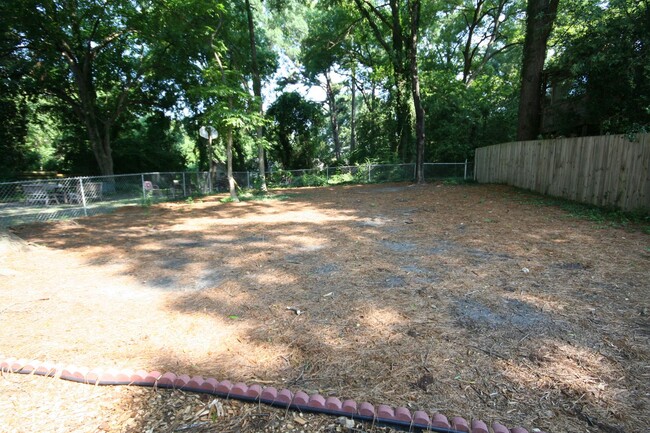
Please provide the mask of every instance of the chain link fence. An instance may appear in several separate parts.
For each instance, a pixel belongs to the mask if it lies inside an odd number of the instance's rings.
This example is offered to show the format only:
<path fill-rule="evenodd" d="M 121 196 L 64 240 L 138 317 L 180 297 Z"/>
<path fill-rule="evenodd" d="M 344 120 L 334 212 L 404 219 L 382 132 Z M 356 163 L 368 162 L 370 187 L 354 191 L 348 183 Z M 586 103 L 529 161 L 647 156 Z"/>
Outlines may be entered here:
<path fill-rule="evenodd" d="M 0 227 L 54 219 L 66 219 L 109 212 L 119 207 L 127 205 L 142 205 L 160 201 L 175 200 L 195 195 L 205 195 L 217 190 L 211 183 L 209 174 L 205 172 L 194 173 L 152 173 L 89 177 L 60 178 L 44 180 L 0 183 Z"/>
<path fill-rule="evenodd" d="M 157 172 L 137 174 L 88 177 L 76 177 L 0 183 L 0 227 L 6 227 L 20 224 L 57 219 L 67 219 L 109 212 L 124 205 L 148 205 L 156 202 L 177 200 L 228 191 L 228 181 L 224 173 L 194 172 Z M 410 181 L 415 179 L 415 164 L 368 164 L 357 166 L 328 167 L 300 170 L 278 170 L 265 174 L 269 187 L 291 187 L 333 185 L 348 183 L 372 183 Z M 473 179 L 472 163 L 424 163 L 425 180 L 449 178 Z M 233 177 L 240 188 L 252 189 L 258 186 L 259 176 L 258 172 L 234 172 Z"/>

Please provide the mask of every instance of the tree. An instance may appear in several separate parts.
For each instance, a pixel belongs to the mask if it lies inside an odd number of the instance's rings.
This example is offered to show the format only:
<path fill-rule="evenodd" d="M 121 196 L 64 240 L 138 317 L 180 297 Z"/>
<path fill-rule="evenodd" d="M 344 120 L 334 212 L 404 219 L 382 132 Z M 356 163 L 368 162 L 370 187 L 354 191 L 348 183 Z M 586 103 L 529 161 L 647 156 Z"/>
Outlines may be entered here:
<path fill-rule="evenodd" d="M 120 121 L 118 137 L 113 142 L 114 157 L 116 173 L 133 173 L 157 171 L 179 171 L 183 169 L 186 162 L 180 148 L 183 137 L 182 129 L 178 122 L 174 122 L 161 111 L 155 111 L 145 116 L 130 116 Z"/>
<path fill-rule="evenodd" d="M 16 83 L 9 80 L 9 76 L 12 72 L 6 68 L 0 62 L 0 156 L 0 178 L 11 177 L 15 172 L 27 169 L 34 158 L 31 151 L 26 145 L 28 115 L 27 110 L 27 105 Z"/>
<path fill-rule="evenodd" d="M 320 144 L 318 140 L 318 129 L 321 123 L 322 114 L 317 104 L 306 100 L 296 92 L 282 93 L 279 98 L 268 108 L 267 114 L 273 118 L 273 125 L 270 129 L 271 138 L 273 143 L 272 151 L 276 159 L 280 161 L 283 169 L 289 169 L 311 167 L 315 159 L 321 156 L 320 151 Z"/>
<path fill-rule="evenodd" d="M 390 0 L 384 5 L 378 6 L 370 0 L 353 0 L 356 6 L 370 28 L 377 42 L 384 50 L 390 61 L 394 78 L 395 108 L 397 135 L 397 139 L 392 151 L 397 154 L 401 152 L 403 160 L 412 142 L 411 120 L 412 121 L 410 104 L 407 98 L 410 80 L 406 49 L 408 38 L 405 34 L 403 26 L 403 9 L 402 0 Z M 386 6 L 390 7 L 388 13 L 384 10 Z"/>
<path fill-rule="evenodd" d="M 624 133 L 650 130 L 650 37 L 650 15 L 648 2 L 614 0 L 606 4 L 586 4 L 578 8 L 573 4 L 561 12 L 553 39 L 560 52 L 552 58 L 546 71 L 548 94 L 544 107 L 544 133 L 560 135 L 590 135 L 610 133 Z"/>
<path fill-rule="evenodd" d="M 330 8 L 326 6 L 313 10 L 309 18 L 309 33 L 301 45 L 301 61 L 304 66 L 304 74 L 309 85 L 321 87 L 325 93 L 325 101 L 333 146 L 334 160 L 338 162 L 342 156 L 342 146 L 340 134 L 338 97 L 341 89 L 339 85 L 332 80 L 333 72 L 337 72 L 337 65 L 344 62 L 346 46 L 345 35 L 349 29 L 348 14 L 341 8 Z"/>
<path fill-rule="evenodd" d="M 416 111 L 415 128 L 416 144 L 415 148 L 416 176 L 416 182 L 423 182 L 423 161 L 425 142 L 425 114 L 421 103 L 419 85 L 417 46 L 420 27 L 421 5 L 420 0 L 389 0 L 387 5 L 391 13 L 384 12 L 384 5 L 377 5 L 369 0 L 354 0 L 358 9 L 371 29 L 377 41 L 385 50 L 391 62 L 395 80 L 396 122 L 402 159 L 406 160 L 410 150 L 413 137 L 411 107 Z M 381 29 L 388 30 L 389 42 L 386 38 L 386 33 Z M 406 95 L 411 94 L 410 100 Z"/>
<path fill-rule="evenodd" d="M 462 19 L 457 26 L 462 30 L 457 34 L 459 50 L 462 46 L 462 82 L 468 86 L 480 75 L 487 72 L 486 68 L 495 57 L 500 56 L 520 44 L 519 38 L 513 33 L 517 26 L 516 18 L 521 11 L 520 0 L 465 0 L 457 12 L 453 10 L 452 14 L 458 14 L 458 18 Z"/>
<path fill-rule="evenodd" d="M 539 135 L 540 129 L 543 88 L 542 87 L 543 82 L 542 77 L 546 55 L 547 42 L 556 16 L 559 0 L 528 0 L 527 8 L 526 33 L 524 44 L 520 97 L 518 115 L 517 140 L 533 140 Z"/>
<path fill-rule="evenodd" d="M 31 73 L 38 85 L 39 91 L 60 101 L 72 109 L 72 113 L 85 130 L 101 174 L 110 175 L 114 173 L 114 167 L 111 144 L 114 128 L 123 114 L 136 106 L 166 105 L 168 109 L 175 101 L 175 87 L 167 88 L 174 77 L 163 73 L 170 72 L 176 73 L 191 66 L 192 61 L 185 56 L 209 23 L 220 10 L 220 4 L 203 0 L 187 2 L 136 2 L 129 0 L 102 1 L 98 0 L 69 0 L 49 1 L 27 0 L 22 2 L 3 2 L 0 13 L 8 18 L 11 33 L 20 41 L 15 50 L 23 61 L 31 65 Z M 172 57 L 180 61 L 175 70 L 163 67 Z M 183 45 L 177 43 L 183 34 Z M 184 20 L 177 20 L 178 15 L 184 16 Z"/>
<path fill-rule="evenodd" d="M 410 28 L 409 47 L 409 67 L 411 75 L 411 79 L 412 95 L 415 108 L 416 118 L 416 174 L 415 179 L 417 183 L 424 183 L 424 173 L 423 169 L 424 165 L 425 135 L 425 112 L 421 101 L 419 77 L 418 72 L 417 48 L 418 40 L 419 24 L 421 13 L 421 9 L 420 0 L 410 0 L 409 5 Z"/>
<path fill-rule="evenodd" d="M 246 0 L 246 10 L 250 45 L 251 59 L 251 67 L 253 87 L 254 94 L 260 115 L 263 116 L 261 75 L 257 57 L 257 46 L 255 34 L 255 26 L 253 18 L 253 11 L 250 0 Z M 258 143 L 258 161 L 260 184 L 260 191 L 267 192 L 265 172 L 265 155 L 263 137 L 263 127 L 261 124 L 257 127 L 256 132 Z"/>

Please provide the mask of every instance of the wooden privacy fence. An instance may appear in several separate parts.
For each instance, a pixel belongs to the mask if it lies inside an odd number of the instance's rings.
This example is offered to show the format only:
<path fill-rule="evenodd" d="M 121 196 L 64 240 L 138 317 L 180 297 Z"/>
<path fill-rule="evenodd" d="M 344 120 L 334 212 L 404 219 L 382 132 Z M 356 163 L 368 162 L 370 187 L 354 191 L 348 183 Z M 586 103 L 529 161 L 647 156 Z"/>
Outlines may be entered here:
<path fill-rule="evenodd" d="M 638 134 L 630 140 L 627 136 L 621 135 L 570 138 L 506 143 L 475 149 L 475 176 L 477 181 L 483 183 L 503 183 L 548 195 L 561 197 L 580 202 L 602 206 L 611 206 L 626 210 L 650 209 L 650 134 Z"/>

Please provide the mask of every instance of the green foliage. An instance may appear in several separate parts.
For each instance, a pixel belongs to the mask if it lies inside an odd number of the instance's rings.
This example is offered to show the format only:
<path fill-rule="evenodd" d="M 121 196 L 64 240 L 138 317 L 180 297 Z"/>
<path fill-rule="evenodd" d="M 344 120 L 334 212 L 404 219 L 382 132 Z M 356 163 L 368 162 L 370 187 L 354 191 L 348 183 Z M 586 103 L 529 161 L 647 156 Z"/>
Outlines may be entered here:
<path fill-rule="evenodd" d="M 391 149 L 395 138 L 391 133 L 395 127 L 395 121 L 391 114 L 390 107 L 387 102 L 376 101 L 377 106 L 372 110 L 364 110 L 359 113 L 357 121 L 357 146 L 354 152 L 350 156 L 350 162 L 353 164 L 365 162 L 369 159 L 381 162 L 390 163 L 396 163 L 400 161 Z"/>
<path fill-rule="evenodd" d="M 427 124 L 426 136 L 434 145 L 428 149 L 425 160 L 432 162 L 454 162 L 473 158 L 475 148 L 498 143 L 510 141 L 515 138 L 517 110 L 516 98 L 518 87 L 511 81 L 498 77 L 477 77 L 468 87 L 445 71 L 433 71 L 423 76 L 423 82 L 427 89 L 424 100 L 425 109 L 435 121 Z"/>
<path fill-rule="evenodd" d="M 517 192 L 515 200 L 520 203 L 538 206 L 555 206 L 565 211 L 568 217 L 589 221 L 599 224 L 599 227 L 626 227 L 639 229 L 646 232 L 650 227 L 650 210 L 641 210 L 633 212 L 627 212 L 616 208 L 602 207 L 581 203 L 561 198 L 542 195 L 534 192 L 521 190 Z"/>
<path fill-rule="evenodd" d="M 290 77 L 279 77 L 278 82 L 316 84 L 324 88 L 325 73 L 331 78 L 326 104 L 310 102 L 296 92 L 283 92 L 264 115 L 260 114 L 261 101 L 251 95 L 250 83 L 254 81 L 246 7 L 234 0 L 170 0 L 149 2 L 84 0 L 48 2 L 29 0 L 0 3 L 0 154 L 0 172 L 5 177 L 16 171 L 43 168 L 78 174 L 94 174 L 107 170 L 96 155 L 103 153 L 114 159 L 114 172 L 176 170 L 186 166 L 208 169 L 208 160 L 226 161 L 226 138 L 232 137 L 232 161 L 235 171 L 256 168 L 258 128 L 266 128 L 265 146 L 274 165 L 287 169 L 314 167 L 318 161 L 332 163 L 333 130 L 338 130 L 344 157 L 337 163 L 402 162 L 413 159 L 413 121 L 408 68 L 409 4 L 406 0 L 321 0 L 313 3 L 296 0 L 251 1 L 260 76 L 268 82 L 278 68 L 279 58 L 295 63 Z M 521 0 L 423 1 L 418 56 L 422 102 L 425 110 L 426 162 L 472 160 L 474 148 L 511 140 L 515 137 L 526 1 Z M 558 120 L 554 134 L 629 133 L 650 131 L 649 11 L 647 1 L 614 0 L 607 2 L 569 0 L 561 2 L 548 60 L 549 93 L 545 108 Z M 197 135 L 199 126 L 214 125 L 220 133 L 211 150 Z M 328 183 L 367 182 L 367 173 L 333 175 Z M 276 179 L 277 183 L 322 184 L 322 177 L 309 175 L 294 179 Z M 411 174 L 376 170 L 377 181 L 408 179 Z M 401 137 L 407 137 L 407 147 L 398 151 Z"/>
<path fill-rule="evenodd" d="M 315 174 L 306 173 L 306 174 L 294 178 L 292 182 L 292 186 L 299 187 L 318 186 L 322 186 L 327 185 L 328 181 L 325 177 Z"/>
<path fill-rule="evenodd" d="M 267 181 L 269 185 L 276 186 L 283 186 L 290 185 L 293 180 L 293 173 L 285 170 L 280 169 L 276 169 L 267 176 Z"/>
<path fill-rule="evenodd" d="M 113 153 L 116 166 L 116 173 L 133 173 L 157 171 L 179 171 L 184 169 L 185 163 L 180 147 L 184 137 L 180 125 L 173 122 L 161 112 L 155 112 L 148 116 L 131 119 L 131 122 L 124 122 L 120 125 L 119 138 L 113 143 Z"/>
<path fill-rule="evenodd" d="M 406 167 L 402 166 L 388 165 L 390 166 L 377 166 L 371 167 L 371 173 L 370 178 L 373 183 L 395 182 L 408 181 L 414 180 L 413 166 Z"/>
<path fill-rule="evenodd" d="M 39 157 L 28 147 L 26 140 L 28 128 L 27 119 L 27 107 L 15 88 L 12 88 L 7 81 L 3 79 L 0 83 L 0 153 L 0 177 L 8 180 L 12 179 L 16 172 L 38 168 L 34 166 Z M 0 67 L 0 73 L 2 73 L 1 65 Z"/>
<path fill-rule="evenodd" d="M 327 182 L 328 184 L 333 185 L 353 183 L 355 183 L 357 179 L 356 179 L 354 175 L 350 173 L 338 173 L 332 176 L 331 176 Z"/>
<path fill-rule="evenodd" d="M 244 193 L 240 193 L 238 197 L 238 201 L 282 201 L 286 200 L 290 198 L 290 196 L 286 194 L 273 194 L 254 192 L 246 192 Z M 222 198 L 219 202 L 226 203 L 230 203 L 236 201 L 229 197 Z"/>
<path fill-rule="evenodd" d="M 21 79 L 26 72 L 18 54 L 12 50 L 20 41 L 9 31 L 10 17 L 1 15 L 2 7 L 0 6 L 0 64 L 0 179 L 11 179 L 16 172 L 34 168 L 37 157 L 27 143 L 29 112 L 27 103 L 21 83 Z"/>
<path fill-rule="evenodd" d="M 104 174 L 111 174 L 113 170 L 111 140 L 117 137 L 120 124 L 139 111 L 144 111 L 154 106 L 162 110 L 172 110 L 183 95 L 188 80 L 196 80 L 196 65 L 202 55 L 216 17 L 225 10 L 220 3 L 204 0 L 135 3 L 128 0 L 117 0 L 106 3 L 95 0 L 66 0 L 55 2 L 43 2 L 29 0 L 22 2 L 1 2 L 0 13 L 6 25 L 10 50 L 14 55 L 15 68 L 23 70 L 21 86 L 26 91 L 58 101 L 56 113 L 62 122 L 75 123 L 86 131 L 84 144 L 92 147 L 97 164 L 83 167 L 83 171 L 94 171 L 98 168 Z M 65 165 L 76 165 L 66 160 Z M 78 144 L 68 143 L 71 148 Z"/>
<path fill-rule="evenodd" d="M 298 92 L 282 93 L 266 112 L 273 119 L 273 123 L 269 130 L 269 141 L 272 143 L 270 153 L 275 160 L 279 161 L 284 169 L 311 167 L 316 159 L 322 156 L 327 150 L 324 145 L 318 138 L 318 131 L 323 121 L 323 116 L 319 106 L 312 102 L 305 100 Z"/>
<path fill-rule="evenodd" d="M 566 13 L 582 25 L 569 27 L 571 23 L 560 29 L 557 39 L 564 44 L 564 49 L 552 61 L 549 70 L 553 99 L 550 106 L 555 112 L 554 132 L 560 135 L 618 133 L 636 132 L 650 129 L 650 46 L 650 13 L 647 2 L 620 0 L 614 0 L 605 4 L 582 4 L 575 10 L 568 8 Z"/>

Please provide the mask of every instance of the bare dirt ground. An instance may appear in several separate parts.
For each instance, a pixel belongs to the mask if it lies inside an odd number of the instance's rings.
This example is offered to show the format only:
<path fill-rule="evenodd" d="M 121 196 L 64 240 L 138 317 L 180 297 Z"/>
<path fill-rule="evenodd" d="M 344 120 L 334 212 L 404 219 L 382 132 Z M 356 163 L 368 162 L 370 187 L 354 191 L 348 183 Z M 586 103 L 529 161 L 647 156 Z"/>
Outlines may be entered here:
<path fill-rule="evenodd" d="M 556 207 L 537 206 L 526 194 L 507 187 L 391 184 L 290 190 L 286 199 L 223 204 L 213 197 L 200 202 L 125 208 L 104 216 L 17 227 L 11 231 L 21 239 L 2 236 L 0 270 L 0 355 L 93 367 L 110 367 L 170 371 L 292 389 L 397 406 L 553 432 L 643 432 L 650 426 L 650 237 L 645 231 L 605 227 L 571 217 Z M 181 392 L 125 387 L 93 387 L 46 378 L 6 374 L 0 377 L 0 432 L 172 432 L 343 431 L 335 418 L 301 414 Z M 388 431 L 372 425 L 357 425 L 354 431 Z"/>

